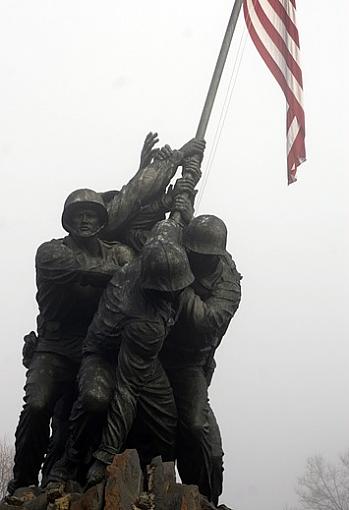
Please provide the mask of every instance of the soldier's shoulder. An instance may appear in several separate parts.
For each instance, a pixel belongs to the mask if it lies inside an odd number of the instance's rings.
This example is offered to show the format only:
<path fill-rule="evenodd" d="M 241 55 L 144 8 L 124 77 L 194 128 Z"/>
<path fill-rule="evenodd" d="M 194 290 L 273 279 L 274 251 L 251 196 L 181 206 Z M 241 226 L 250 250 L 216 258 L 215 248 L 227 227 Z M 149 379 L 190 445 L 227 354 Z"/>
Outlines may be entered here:
<path fill-rule="evenodd" d="M 57 257 L 57 256 L 68 249 L 65 243 L 65 238 L 60 238 L 58 239 L 52 239 L 41 244 L 38 248 L 36 254 L 36 260 L 38 261 L 50 259 Z"/>
<path fill-rule="evenodd" d="M 37 254 L 49 252 L 53 250 L 59 249 L 65 246 L 64 243 L 64 239 L 66 238 L 61 238 L 57 239 L 55 238 L 48 241 L 43 242 L 38 248 L 37 250 Z"/>
<path fill-rule="evenodd" d="M 221 256 L 221 258 L 223 265 L 223 272 L 226 278 L 227 278 L 240 281 L 242 278 L 242 276 L 237 269 L 235 262 L 233 259 L 231 254 L 227 251 Z"/>

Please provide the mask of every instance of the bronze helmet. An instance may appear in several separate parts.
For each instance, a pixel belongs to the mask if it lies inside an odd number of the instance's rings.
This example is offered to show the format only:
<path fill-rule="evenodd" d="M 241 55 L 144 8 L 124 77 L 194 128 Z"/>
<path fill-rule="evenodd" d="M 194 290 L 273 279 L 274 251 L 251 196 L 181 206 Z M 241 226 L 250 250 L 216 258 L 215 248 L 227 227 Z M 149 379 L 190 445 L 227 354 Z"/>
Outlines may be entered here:
<path fill-rule="evenodd" d="M 227 229 L 225 223 L 219 218 L 213 215 L 201 215 L 194 218 L 184 230 L 183 233 L 183 245 L 189 250 L 198 253 L 208 255 L 223 255 L 226 249 L 227 233 Z"/>
<path fill-rule="evenodd" d="M 98 213 L 100 220 L 100 226 L 97 231 L 92 235 L 95 235 L 106 226 L 108 219 L 108 214 L 102 196 L 98 193 L 89 189 L 79 189 L 72 192 L 67 198 L 65 202 L 62 217 L 62 226 L 67 232 L 72 233 L 71 221 L 71 217 L 74 211 L 81 207 L 87 206 L 93 208 Z"/>
<path fill-rule="evenodd" d="M 145 245 L 142 252 L 141 261 L 142 288 L 156 290 L 166 292 L 172 292 L 183 289 L 189 285 L 195 280 L 191 270 L 186 252 L 182 247 L 172 242 L 166 241 L 160 238 L 158 238 Z"/>

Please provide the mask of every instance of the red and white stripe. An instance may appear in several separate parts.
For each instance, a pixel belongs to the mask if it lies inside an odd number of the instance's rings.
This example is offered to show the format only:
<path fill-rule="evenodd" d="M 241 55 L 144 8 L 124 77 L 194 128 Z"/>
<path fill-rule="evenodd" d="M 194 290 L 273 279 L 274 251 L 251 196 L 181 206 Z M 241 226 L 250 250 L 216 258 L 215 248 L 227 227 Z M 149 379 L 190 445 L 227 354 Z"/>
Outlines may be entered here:
<path fill-rule="evenodd" d="M 287 103 L 287 157 L 288 179 L 289 183 L 295 182 L 297 167 L 306 159 L 305 146 L 305 126 L 303 104 L 303 86 L 299 55 L 299 40 L 296 22 L 296 0 L 244 0 L 244 14 L 249 33 L 258 51 L 283 90 Z"/>

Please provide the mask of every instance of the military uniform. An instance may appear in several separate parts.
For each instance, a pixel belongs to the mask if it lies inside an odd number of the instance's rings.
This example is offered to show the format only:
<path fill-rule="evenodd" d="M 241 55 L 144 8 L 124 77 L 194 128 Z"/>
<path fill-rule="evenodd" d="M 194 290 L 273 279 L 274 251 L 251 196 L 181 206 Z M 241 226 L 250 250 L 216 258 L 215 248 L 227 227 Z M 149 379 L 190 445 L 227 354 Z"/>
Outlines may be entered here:
<path fill-rule="evenodd" d="M 198 485 L 201 493 L 217 504 L 222 488 L 222 460 L 223 454 L 218 426 L 208 402 L 208 386 L 211 378 L 215 351 L 227 329 L 230 322 L 239 305 L 241 296 L 240 283 L 240 276 L 230 255 L 226 251 L 224 255 L 220 255 L 215 270 L 201 278 L 197 276 L 193 284 L 183 292 L 181 302 L 181 311 L 177 322 L 167 338 L 160 356 L 161 361 L 167 373 L 174 392 L 178 415 L 179 427 L 179 434 L 177 442 L 177 466 L 183 483 Z"/>
<path fill-rule="evenodd" d="M 94 455 L 105 464 L 110 463 L 114 455 L 123 449 L 137 413 L 143 429 L 148 431 L 152 444 L 150 456 L 161 454 L 164 459 L 173 459 L 176 427 L 176 409 L 170 384 L 158 358 L 164 340 L 175 320 L 176 309 L 164 293 L 184 288 L 193 281 L 187 258 L 183 249 L 159 239 L 145 247 L 140 258 L 114 275 L 101 298 L 98 310 L 90 326 L 83 348 L 84 356 L 79 375 L 79 397 L 73 407 L 71 436 L 61 472 L 59 462 L 53 472 L 53 479 L 65 476 L 64 465 L 80 461 L 91 440 L 89 433 L 92 423 L 102 423 L 109 402 L 109 410 L 100 445 Z M 118 358 L 115 383 L 112 376 L 117 355 Z M 177 265 L 184 265 L 186 270 L 181 272 Z M 160 257 L 162 268 L 158 267 Z M 172 274 L 174 281 L 168 281 Z M 95 373 L 90 367 L 95 366 Z M 156 278 L 158 282 L 152 286 Z"/>
<path fill-rule="evenodd" d="M 55 406 L 61 395 L 66 395 L 56 408 L 57 419 L 52 419 L 53 430 L 49 455 L 46 462 L 45 473 L 50 469 L 56 455 L 60 456 L 67 429 L 65 421 L 75 387 L 75 380 L 81 357 L 81 344 L 93 315 L 97 308 L 102 289 L 116 268 L 133 258 L 133 252 L 126 246 L 119 243 L 110 244 L 100 241 L 100 257 L 90 258 L 83 248 L 78 247 L 71 236 L 46 243 L 39 248 L 36 259 L 38 292 L 37 296 L 40 312 L 38 319 L 38 328 L 39 340 L 27 374 L 27 383 L 25 387 L 25 403 L 16 433 L 16 451 L 14 471 L 14 479 L 9 486 L 10 491 L 21 485 L 37 484 L 39 470 L 48 445 L 49 425 Z M 171 157 L 164 161 L 157 161 L 138 171 L 134 177 L 119 191 L 103 193 L 104 205 L 108 212 L 108 224 L 99 234 L 101 238 L 115 241 L 125 237 L 128 222 L 135 216 L 142 216 L 142 208 L 163 194 L 169 182 L 176 171 L 183 154 L 175 150 Z M 80 196 L 74 192 L 68 199 L 65 205 L 73 196 L 76 201 L 97 200 L 91 194 L 90 190 L 79 190 Z M 65 229 L 71 232 L 64 223 L 64 211 L 62 221 Z"/>
<path fill-rule="evenodd" d="M 48 446 L 49 434 L 49 426 L 56 402 L 64 395 L 73 394 L 81 357 L 81 346 L 90 322 L 97 307 L 102 290 L 115 271 L 133 257 L 133 250 L 120 243 L 109 243 L 98 241 L 99 249 L 99 256 L 91 256 L 77 244 L 70 235 L 63 239 L 52 240 L 39 247 L 36 257 L 37 300 L 40 312 L 38 319 L 38 343 L 28 371 L 25 389 L 24 405 L 16 432 L 16 449 L 13 487 L 38 484 L 38 474 Z"/>
<path fill-rule="evenodd" d="M 156 453 L 163 455 L 164 459 L 173 458 L 176 423 L 176 413 L 172 390 L 158 358 L 164 340 L 175 319 L 175 308 L 163 298 L 154 302 L 140 284 L 140 268 L 138 262 L 113 278 L 107 289 L 95 318 L 91 325 L 83 352 L 105 352 L 106 346 L 114 344 L 119 349 L 114 398 L 111 401 L 107 424 L 104 429 L 100 446 L 96 455 L 101 460 L 110 463 L 114 454 L 120 452 L 124 446 L 138 409 L 138 418 L 142 420 L 142 426 L 154 431 L 154 440 L 157 444 Z"/>

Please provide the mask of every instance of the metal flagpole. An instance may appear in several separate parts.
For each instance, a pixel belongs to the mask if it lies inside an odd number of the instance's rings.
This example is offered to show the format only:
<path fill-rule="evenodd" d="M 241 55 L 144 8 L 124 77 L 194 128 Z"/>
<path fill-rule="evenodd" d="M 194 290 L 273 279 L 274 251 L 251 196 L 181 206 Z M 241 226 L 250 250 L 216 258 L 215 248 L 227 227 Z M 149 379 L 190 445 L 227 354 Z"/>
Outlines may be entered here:
<path fill-rule="evenodd" d="M 224 37 L 214 71 L 209 88 L 204 106 L 196 133 L 196 137 L 200 139 L 204 138 L 212 110 L 214 102 L 220 81 L 229 50 L 232 39 L 243 2 L 243 0 L 235 0 L 233 8 Z"/>
<path fill-rule="evenodd" d="M 208 91 L 196 134 L 196 138 L 203 139 L 205 135 L 215 99 L 229 50 L 243 2 L 243 0 L 235 0 L 233 8 L 223 40 L 212 78 Z M 181 213 L 178 211 L 173 211 L 170 216 L 177 221 L 180 221 Z M 191 159 L 197 162 L 197 157 L 193 156 Z M 190 168 L 186 169 L 190 172 Z"/>

